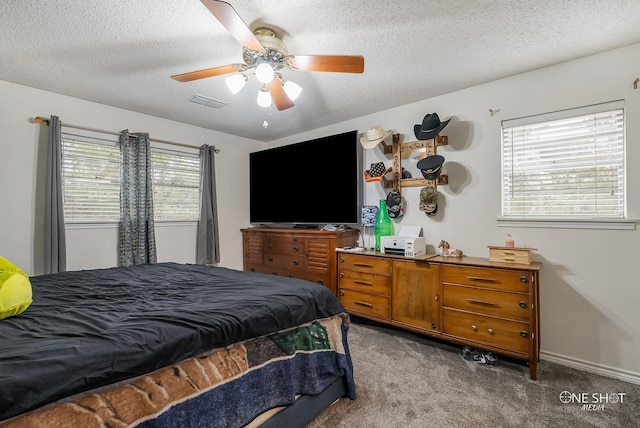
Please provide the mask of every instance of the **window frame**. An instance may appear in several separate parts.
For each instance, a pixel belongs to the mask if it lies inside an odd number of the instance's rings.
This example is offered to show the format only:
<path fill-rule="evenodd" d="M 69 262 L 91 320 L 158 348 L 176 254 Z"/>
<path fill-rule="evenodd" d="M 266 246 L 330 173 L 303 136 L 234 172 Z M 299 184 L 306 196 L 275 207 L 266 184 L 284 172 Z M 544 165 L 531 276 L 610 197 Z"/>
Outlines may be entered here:
<path fill-rule="evenodd" d="M 197 224 L 200 211 L 200 191 L 201 169 L 199 158 L 199 147 L 181 149 L 169 146 L 161 142 L 156 144 L 152 139 L 151 144 L 152 159 L 153 153 L 158 152 L 181 153 L 198 158 L 198 206 L 195 218 L 191 219 L 158 219 L 154 209 L 154 222 L 157 226 L 186 225 Z M 62 132 L 62 140 L 69 137 L 80 141 L 84 140 L 97 144 L 103 144 L 106 146 L 114 146 L 118 152 L 119 157 L 118 139 L 117 134 L 110 134 L 98 132 L 84 131 L 82 133 L 74 132 Z M 120 219 L 102 218 L 70 219 L 65 215 L 65 227 L 74 229 L 78 229 L 90 227 L 108 228 L 117 226 Z M 64 188 L 65 184 L 65 178 L 63 175 L 62 179 L 63 193 L 63 199 L 67 193 Z M 61 162 L 64 162 L 64 154 L 61 152 Z M 119 167 L 118 165 L 118 186 L 120 180 Z M 155 193 L 155 180 L 153 180 L 154 188 Z M 119 204 L 119 190 L 118 192 L 118 206 Z"/>
<path fill-rule="evenodd" d="M 635 221 L 628 218 L 626 210 L 628 204 L 627 175 L 626 136 L 626 113 L 623 99 L 610 102 L 523 117 L 502 121 L 500 130 L 501 168 L 500 182 L 501 186 L 500 210 L 501 214 L 497 217 L 498 226 L 511 227 L 584 228 L 611 229 L 635 229 Z M 506 203 L 505 198 L 505 193 L 512 183 L 507 183 L 505 167 L 510 159 L 506 159 L 505 150 L 507 143 L 505 139 L 506 129 L 539 124 L 552 121 L 574 118 L 600 112 L 614 111 L 615 110 L 622 110 L 622 170 L 622 182 L 618 181 L 618 186 L 622 185 L 622 213 L 620 217 L 567 215 L 568 216 L 538 215 L 534 216 L 505 214 Z"/>

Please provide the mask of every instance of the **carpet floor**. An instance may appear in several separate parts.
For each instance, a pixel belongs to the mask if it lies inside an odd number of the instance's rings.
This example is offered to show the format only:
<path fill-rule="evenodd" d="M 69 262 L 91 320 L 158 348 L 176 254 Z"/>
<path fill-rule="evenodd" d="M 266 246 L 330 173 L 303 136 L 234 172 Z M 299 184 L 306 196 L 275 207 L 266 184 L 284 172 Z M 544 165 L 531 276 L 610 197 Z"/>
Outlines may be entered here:
<path fill-rule="evenodd" d="M 529 380 L 529 368 L 520 362 L 499 356 L 496 365 L 481 364 L 462 358 L 462 347 L 430 339 L 423 336 L 354 319 L 349 332 L 349 345 L 353 361 L 357 400 L 341 399 L 308 424 L 308 428 L 345 427 L 360 428 L 495 427 L 590 427 L 624 428 L 640 427 L 640 385 L 597 375 L 543 361 L 538 364 L 538 381 Z M 590 404 L 592 408 L 585 408 L 583 403 Z"/>

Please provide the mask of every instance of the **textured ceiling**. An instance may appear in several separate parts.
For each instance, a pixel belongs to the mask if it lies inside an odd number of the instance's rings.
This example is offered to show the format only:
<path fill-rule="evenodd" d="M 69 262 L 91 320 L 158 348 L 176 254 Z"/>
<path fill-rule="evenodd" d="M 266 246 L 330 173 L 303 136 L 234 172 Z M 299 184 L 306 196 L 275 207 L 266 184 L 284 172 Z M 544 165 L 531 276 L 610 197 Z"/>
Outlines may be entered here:
<path fill-rule="evenodd" d="M 390 0 L 364 1 L 342 0 L 232 0 L 228 1 L 251 29 L 264 25 L 276 30 L 291 54 L 364 55 L 366 72 L 360 74 L 283 71 L 284 77 L 302 85 L 303 91 L 294 108 L 283 111 L 261 108 L 256 103 L 257 83 L 254 78 L 241 92 L 233 96 L 226 88 L 223 75 L 186 83 L 175 82 L 171 75 L 233 63 L 242 63 L 242 49 L 199 0 L 39 0 L 3 0 L 0 4 L 0 79 L 96 102 L 187 123 L 261 141 L 272 140 L 557 63 L 640 42 L 640 0 L 605 0 Z M 195 93 L 228 103 L 217 110 L 187 101 Z M 266 118 L 270 126 L 266 129 L 261 126 Z"/>

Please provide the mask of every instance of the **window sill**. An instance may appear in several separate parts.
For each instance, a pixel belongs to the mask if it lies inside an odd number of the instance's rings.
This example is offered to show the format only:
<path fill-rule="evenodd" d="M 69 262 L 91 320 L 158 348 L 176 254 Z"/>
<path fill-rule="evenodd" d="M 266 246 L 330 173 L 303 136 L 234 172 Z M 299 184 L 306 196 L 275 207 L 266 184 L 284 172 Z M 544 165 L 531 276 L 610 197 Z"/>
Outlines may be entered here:
<path fill-rule="evenodd" d="M 161 220 L 159 221 L 155 221 L 154 224 L 157 227 L 174 227 L 193 226 L 197 226 L 199 221 L 195 220 Z"/>
<path fill-rule="evenodd" d="M 522 218 L 512 218 L 500 217 L 496 219 L 498 227 L 517 227 L 530 228 L 585 229 L 620 230 L 636 230 L 636 221 L 625 219 L 544 219 Z"/>

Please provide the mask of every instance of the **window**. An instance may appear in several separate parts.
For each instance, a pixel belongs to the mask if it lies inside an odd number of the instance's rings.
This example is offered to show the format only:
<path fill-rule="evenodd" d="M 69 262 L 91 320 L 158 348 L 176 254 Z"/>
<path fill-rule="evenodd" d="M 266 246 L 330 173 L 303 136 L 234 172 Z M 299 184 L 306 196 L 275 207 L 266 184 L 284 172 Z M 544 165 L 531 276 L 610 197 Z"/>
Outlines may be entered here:
<path fill-rule="evenodd" d="M 116 142 L 67 134 L 62 134 L 61 154 L 62 176 L 62 183 L 64 198 L 64 214 L 66 222 L 96 221 L 115 222 L 119 220 L 120 159 L 120 152 Z"/>
<path fill-rule="evenodd" d="M 152 161 L 152 180 L 154 203 L 154 221 L 199 220 L 199 206 L 200 162 L 198 154 L 152 149 L 151 155 Z"/>
<path fill-rule="evenodd" d="M 64 133 L 62 137 L 62 182 L 64 197 L 64 208 L 65 222 L 119 222 L 120 165 L 120 153 L 117 141 L 69 134 Z M 154 192 L 154 218 L 155 222 L 168 221 L 197 221 L 199 216 L 199 192 L 200 166 L 198 153 L 191 153 L 167 150 L 151 147 L 152 169 L 152 184 Z"/>
<path fill-rule="evenodd" d="M 584 219 L 625 219 L 624 112 L 622 102 L 614 102 L 502 122 L 502 214 L 504 218 L 577 220 Z"/>

